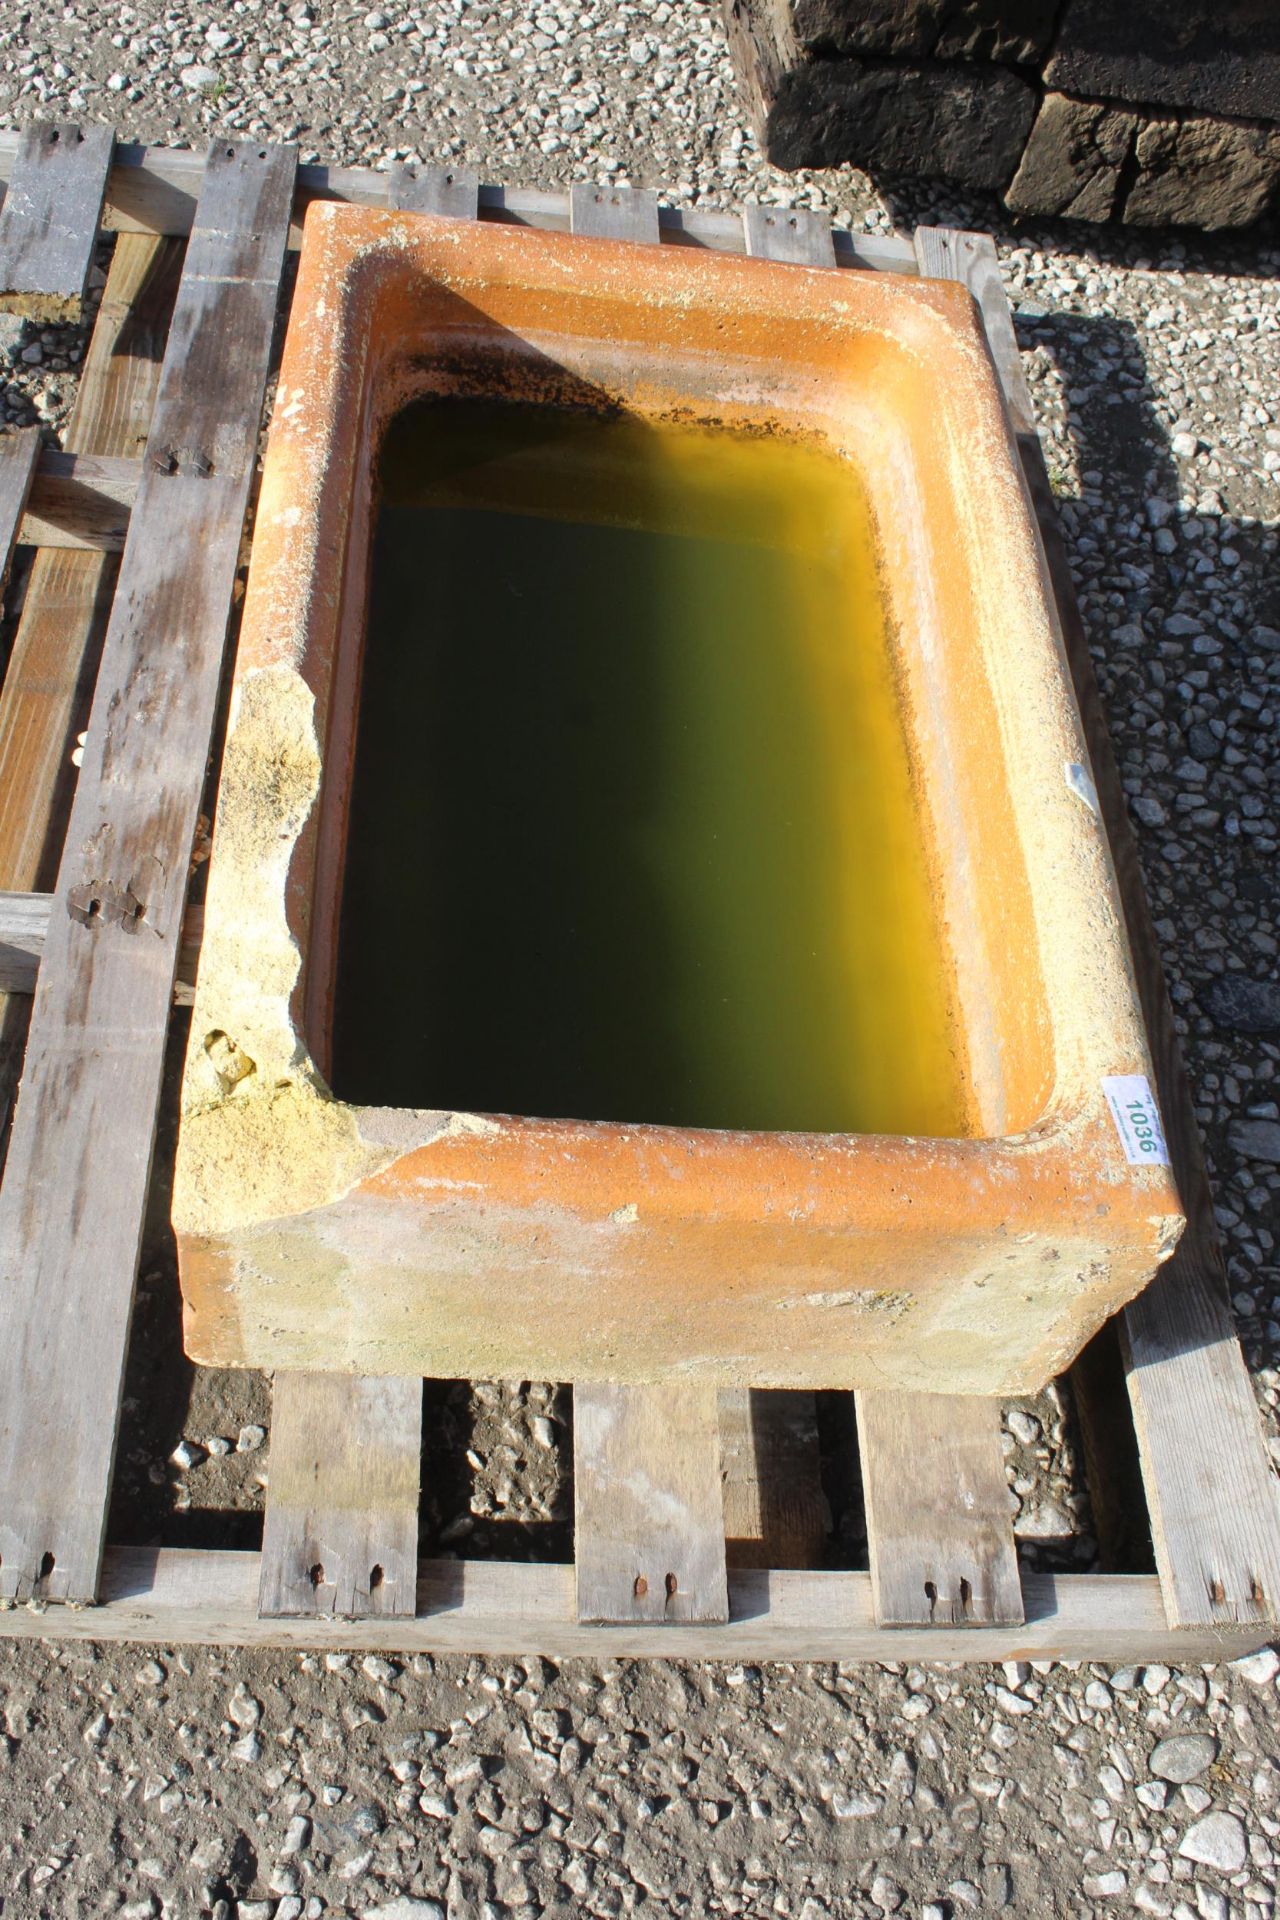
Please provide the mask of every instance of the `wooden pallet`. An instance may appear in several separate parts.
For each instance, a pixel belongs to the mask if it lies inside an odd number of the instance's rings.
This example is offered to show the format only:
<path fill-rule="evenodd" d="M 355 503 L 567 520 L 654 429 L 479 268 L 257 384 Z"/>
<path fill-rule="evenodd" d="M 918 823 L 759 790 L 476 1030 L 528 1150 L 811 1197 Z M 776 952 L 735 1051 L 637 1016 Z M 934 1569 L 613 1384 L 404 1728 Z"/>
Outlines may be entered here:
<path fill-rule="evenodd" d="M 33 432 L 0 438 L 0 562 L 20 543 L 37 547 L 0 696 L 0 1098 L 16 1097 L 0 1211 L 0 1631 L 104 1639 L 802 1658 L 1211 1657 L 1267 1640 L 1280 1608 L 1280 1511 L 1247 1374 L 1230 1320 L 1205 1171 L 1126 817 L 991 239 L 937 228 L 907 240 L 840 233 L 803 210 L 683 213 L 642 192 L 579 185 L 568 195 L 482 187 L 464 170 L 299 168 L 291 148 L 216 141 L 207 157 L 133 146 L 63 126 L 0 137 L 0 308 L 70 312 L 82 294 L 100 223 L 119 236 L 63 453 L 41 453 Z M 756 254 L 815 268 L 937 274 L 964 282 L 979 303 L 1041 533 L 1122 886 L 1170 1142 L 1192 1224 L 1176 1256 L 1122 1319 L 1121 1337 L 1158 1575 L 1019 1576 L 994 1402 L 861 1393 L 856 1409 L 871 1558 L 864 1574 L 810 1571 L 823 1537 L 816 1424 L 806 1396 L 590 1386 L 575 1392 L 576 1567 L 418 1559 L 420 1382 L 277 1374 L 262 1553 L 103 1548 L 134 1284 L 171 1006 L 188 992 L 201 927 L 185 891 L 216 711 L 286 253 L 314 197 Z M 41 241 L 51 205 L 61 214 L 56 248 Z"/>

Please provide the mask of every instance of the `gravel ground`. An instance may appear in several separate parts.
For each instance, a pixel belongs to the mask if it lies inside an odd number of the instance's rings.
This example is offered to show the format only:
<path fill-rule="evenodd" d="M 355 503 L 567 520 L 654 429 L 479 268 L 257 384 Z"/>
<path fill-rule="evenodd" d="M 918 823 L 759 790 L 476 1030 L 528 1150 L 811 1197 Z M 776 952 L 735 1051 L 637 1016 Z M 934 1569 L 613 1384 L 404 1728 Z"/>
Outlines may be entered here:
<path fill-rule="evenodd" d="M 1142 1913 L 1185 1920 L 1260 1920 L 1274 1913 L 1280 1780 L 1274 1655 L 1215 1669 L 769 1667 L 329 1658 L 0 1645 L 0 1915 L 374 1915 L 400 1920 L 631 1911 L 820 1916 Z M 373 11 L 332 4 L 100 7 L 78 0 L 58 12 L 0 14 L 0 117 L 13 125 L 43 110 L 113 119 L 128 137 L 197 146 L 215 126 L 298 140 L 305 157 L 375 165 L 393 156 L 472 161 L 488 179 L 550 185 L 592 176 L 656 185 L 674 203 L 794 200 L 869 230 L 934 220 L 995 230 L 1140 844 L 1214 1171 L 1239 1326 L 1273 1449 L 1280 1462 L 1280 1314 L 1275 1237 L 1279 1161 L 1275 681 L 1280 672 L 1280 376 L 1275 230 L 1222 242 L 1008 225 L 991 202 L 921 185 L 878 191 L 853 170 L 787 177 L 765 167 L 744 125 L 714 8 L 443 0 Z M 269 1394 L 259 1377 L 191 1372 L 180 1356 L 162 1208 L 147 1239 L 113 1535 L 253 1544 L 269 1456 Z M 568 1547 L 568 1403 L 564 1390 L 441 1383 L 429 1390 L 423 1536 L 446 1551 L 563 1557 Z M 1070 1393 L 1055 1389 L 1004 1414 L 1010 1491 L 1026 1562 L 1087 1567 L 1096 1553 Z M 55 440 L 72 396 L 83 332 L 0 327 L 0 403 L 9 422 L 42 421 Z M 833 1564 L 857 1564 L 862 1544 L 854 1477 L 829 1458 Z"/>

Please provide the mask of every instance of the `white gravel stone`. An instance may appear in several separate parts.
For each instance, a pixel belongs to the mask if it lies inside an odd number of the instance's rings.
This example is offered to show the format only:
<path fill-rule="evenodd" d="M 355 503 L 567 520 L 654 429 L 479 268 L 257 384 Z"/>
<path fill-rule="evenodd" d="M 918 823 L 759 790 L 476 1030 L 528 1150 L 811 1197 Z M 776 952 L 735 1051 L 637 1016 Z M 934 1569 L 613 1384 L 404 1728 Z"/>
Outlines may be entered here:
<path fill-rule="evenodd" d="M 1151 1772 L 1157 1779 L 1174 1784 L 1181 1784 L 1195 1780 L 1211 1766 L 1217 1754 L 1217 1742 L 1213 1737 L 1203 1734 L 1190 1733 L 1170 1736 L 1160 1741 L 1154 1749 L 1149 1763 Z"/>
<path fill-rule="evenodd" d="M 1280 1656 L 1275 1649 L 1268 1647 L 1254 1654 L 1243 1657 L 1232 1663 L 1233 1670 L 1252 1685 L 1259 1686 L 1270 1685 L 1280 1673 Z"/>
<path fill-rule="evenodd" d="M 832 1812 L 838 1820 L 854 1819 L 860 1820 L 872 1817 L 880 1812 L 884 1804 L 883 1799 L 873 1795 L 854 1793 L 846 1794 L 834 1793 L 829 1802 Z"/>
<path fill-rule="evenodd" d="M 367 1677 L 383 1685 L 388 1684 L 398 1677 L 400 1670 L 394 1663 L 381 1656 L 371 1655 L 365 1657 L 362 1663 L 362 1670 Z"/>
<path fill-rule="evenodd" d="M 256 1727 L 261 1720 L 262 1710 L 261 1704 L 243 1682 L 239 1682 L 234 1690 L 227 1708 L 228 1716 L 242 1731 Z"/>
<path fill-rule="evenodd" d="M 1237 1873 L 1245 1864 L 1247 1857 L 1246 1835 L 1242 1823 L 1236 1816 L 1222 1812 L 1211 1812 L 1196 1822 L 1184 1835 L 1178 1849 L 1180 1857 L 1214 1868 L 1225 1874 Z"/>

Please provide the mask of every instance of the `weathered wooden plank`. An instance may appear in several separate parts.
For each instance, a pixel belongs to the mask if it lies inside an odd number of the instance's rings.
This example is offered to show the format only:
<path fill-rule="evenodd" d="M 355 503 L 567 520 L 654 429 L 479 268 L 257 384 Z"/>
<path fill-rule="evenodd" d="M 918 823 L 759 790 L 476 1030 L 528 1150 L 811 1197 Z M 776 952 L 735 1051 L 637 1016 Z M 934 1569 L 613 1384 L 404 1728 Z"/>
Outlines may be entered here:
<path fill-rule="evenodd" d="M 833 267 L 837 264 L 830 220 L 826 215 L 807 209 L 756 205 L 744 209 L 743 220 L 747 253 L 754 256 L 818 267 Z"/>
<path fill-rule="evenodd" d="M 124 143 L 117 145 L 103 222 L 107 230 L 181 236 L 190 231 L 202 164 L 199 154 L 176 149 Z M 291 245 L 299 245 L 301 216 L 313 199 L 334 199 L 369 206 L 387 206 L 389 173 L 381 170 L 310 164 L 299 167 Z M 569 197 L 564 191 L 482 184 L 479 189 L 479 218 L 557 230 L 569 230 Z M 667 242 L 741 253 L 744 249 L 742 222 L 734 212 L 709 208 L 684 209 L 664 206 L 659 209 L 661 236 Z M 838 264 L 914 274 L 918 270 L 911 241 L 901 236 L 840 230 L 834 233 Z M 17 147 L 17 135 L 0 131 L 0 187 L 11 174 Z"/>
<path fill-rule="evenodd" d="M 449 168 L 397 162 L 389 169 L 388 203 L 392 208 L 463 219 L 478 218 L 478 175 L 470 168 Z"/>
<path fill-rule="evenodd" d="M 990 235 L 946 228 L 922 227 L 916 230 L 914 243 L 920 275 L 956 280 L 966 285 L 978 305 L 1010 418 L 1016 434 L 1037 435 L 1034 413 L 1000 273 L 998 255 Z"/>
<path fill-rule="evenodd" d="M 651 191 L 578 182 L 572 185 L 570 191 L 570 225 L 573 232 L 594 237 L 645 243 L 657 243 L 660 238 L 657 196 Z"/>
<path fill-rule="evenodd" d="M 593 1385 L 574 1389 L 575 1548 L 578 1619 L 584 1623 L 673 1622 L 722 1622 L 729 1617 L 719 1453 L 717 1393 L 713 1386 L 677 1382 L 643 1387 Z"/>
<path fill-rule="evenodd" d="M 0 218 L 0 308 L 39 321 L 54 322 L 78 319 L 97 240 L 114 144 L 114 131 L 108 127 L 38 122 L 22 130 Z"/>
<path fill-rule="evenodd" d="M 729 1567 L 805 1568 L 818 1566 L 831 1524 L 821 1479 L 821 1460 L 815 1396 L 811 1393 L 774 1390 L 722 1390 L 718 1397 L 723 1523 Z"/>
<path fill-rule="evenodd" d="M 18 532 L 19 543 L 39 547 L 106 552 L 122 551 L 141 471 L 138 459 L 114 458 L 84 452 L 48 450 L 40 454 L 30 495 Z"/>
<path fill-rule="evenodd" d="M 1189 1225 L 1174 1256 L 1123 1315 L 1122 1339 L 1156 1557 L 1172 1626 L 1280 1620 L 1280 1499 L 1265 1448 L 1254 1395 L 1230 1314 L 1225 1273 L 1204 1158 L 1129 817 L 1058 521 L 994 245 L 987 235 L 923 231 L 917 238 L 923 272 L 944 256 L 957 261 L 981 309 L 1036 513 L 1117 876 L 1146 1024 L 1168 1144 Z"/>
<path fill-rule="evenodd" d="M 117 571 L 116 558 L 98 553 L 35 553 L 16 634 L 0 692 L 0 886 L 10 889 L 49 889 L 55 877 L 75 778 L 73 762 L 76 738 L 85 725 Z M 80 378 L 66 438 L 73 454 L 136 455 L 145 443 L 183 251 L 178 241 L 123 234 L 118 240 Z M 0 1001 L 0 1117 L 7 1114 L 18 1077 L 30 1005 Z"/>
<path fill-rule="evenodd" d="M 650 1620 L 722 1621 L 727 1618 L 726 1568 L 716 1389 L 702 1384 L 677 1382 L 647 1388 L 582 1383 L 574 1388 L 575 1545 L 579 1619 L 604 1623 Z M 569 194 L 573 232 L 652 245 L 660 240 L 656 196 L 649 192 L 577 183 Z"/>
<path fill-rule="evenodd" d="M 40 428 L 28 427 L 0 436 L 0 593 L 6 583 L 19 530 L 33 482 L 40 451 Z"/>
<path fill-rule="evenodd" d="M 0 1609 L 0 1638 L 259 1647 L 507 1656 L 681 1658 L 733 1661 L 911 1661 L 1080 1660 L 1130 1664 L 1222 1661 L 1256 1650 L 1267 1638 L 1259 1627 L 1167 1629 L 1156 1577 L 1027 1575 L 1027 1624 L 983 1629 L 903 1629 L 887 1639 L 875 1621 L 867 1573 L 745 1570 L 729 1575 L 730 1619 L 724 1626 L 636 1625 L 599 1630 L 577 1621 L 572 1566 L 428 1559 L 419 1563 L 415 1620 L 263 1619 L 256 1613 L 260 1557 L 251 1552 L 108 1548 L 99 1607 L 82 1610 Z"/>
<path fill-rule="evenodd" d="M 856 1395 L 859 1441 L 876 1618 L 883 1627 L 943 1625 L 1016 1625 L 1024 1616 L 996 1403 L 968 1397 L 881 1392 Z"/>
<path fill-rule="evenodd" d="M 33 995 L 55 896 L 46 892 L 0 891 L 0 994 Z M 203 926 L 203 907 L 189 904 L 184 915 L 174 1004 L 191 1004 Z"/>
<path fill-rule="evenodd" d="M 0 892 L 0 992 L 30 994 L 34 991 L 39 962 L 46 938 L 52 896 L 46 893 Z"/>
<path fill-rule="evenodd" d="M 1276 1487 L 1264 1446 L 1257 1408 L 1226 1299 L 1220 1248 L 1199 1235 L 1191 1246 L 1180 1249 L 1123 1317 L 1129 1388 L 1151 1521 L 1152 1539 L 1171 1626 L 1182 1627 L 1225 1622 L 1275 1623 L 1280 1616 L 1280 1529 Z M 1212 1224 L 1211 1209 L 1204 1213 L 1183 1182 L 1184 1205 Z M 1175 1168 L 1181 1169 L 1179 1150 L 1170 1138 Z"/>
<path fill-rule="evenodd" d="M 259 1610 L 264 1617 L 299 1617 L 327 1613 L 343 1618 L 412 1617 L 416 1604 L 422 1384 L 419 1380 L 360 1379 L 343 1375 L 281 1372 L 274 1378 L 268 1493 L 259 1590 Z"/>
<path fill-rule="evenodd" d="M 0 1204 L 0 1596 L 89 1601 L 96 1591 L 135 1274 L 191 850 L 210 743 L 229 609 L 253 467 L 293 191 L 293 150 L 217 142 L 211 149 L 170 329 L 148 448 L 104 649 L 38 983 Z"/>

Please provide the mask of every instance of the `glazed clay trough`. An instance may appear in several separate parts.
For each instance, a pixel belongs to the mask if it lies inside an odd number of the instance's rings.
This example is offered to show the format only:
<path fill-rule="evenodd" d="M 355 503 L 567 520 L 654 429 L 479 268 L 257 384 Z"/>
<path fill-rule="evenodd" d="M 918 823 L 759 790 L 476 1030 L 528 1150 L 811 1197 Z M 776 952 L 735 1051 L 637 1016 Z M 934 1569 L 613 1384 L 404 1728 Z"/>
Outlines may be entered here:
<path fill-rule="evenodd" d="M 229 715 L 184 1096 L 174 1204 L 190 1355 L 207 1364 L 474 1378 L 661 1380 L 998 1394 L 1037 1388 L 1151 1278 L 1183 1226 L 1149 1085 L 1151 1073 L 1111 867 L 1033 524 L 976 311 L 963 288 L 318 203 L 310 208 L 265 466 Z"/>

